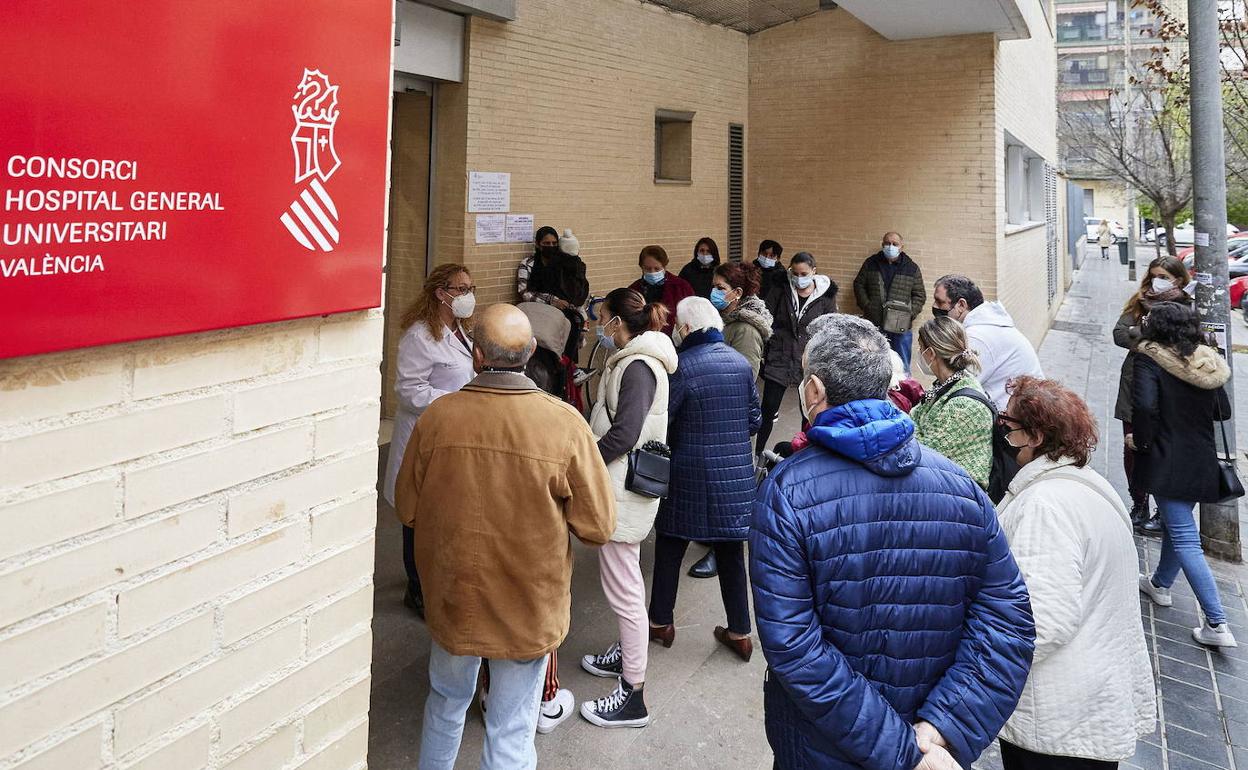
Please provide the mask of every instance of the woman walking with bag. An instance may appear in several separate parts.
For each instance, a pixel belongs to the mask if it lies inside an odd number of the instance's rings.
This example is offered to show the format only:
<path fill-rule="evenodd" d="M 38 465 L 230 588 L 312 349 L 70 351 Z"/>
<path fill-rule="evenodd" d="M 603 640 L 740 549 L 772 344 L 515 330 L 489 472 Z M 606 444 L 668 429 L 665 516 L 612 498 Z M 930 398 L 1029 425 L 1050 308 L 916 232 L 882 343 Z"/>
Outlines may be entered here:
<path fill-rule="evenodd" d="M 1118 395 L 1115 405 L 1115 418 L 1121 422 L 1124 437 L 1132 433 L 1132 394 L 1134 365 L 1137 355 L 1135 349 L 1141 340 L 1140 323 L 1149 308 L 1159 302 L 1177 302 L 1191 306 L 1191 297 L 1187 290 L 1190 282 L 1189 275 L 1181 260 L 1167 254 L 1152 260 L 1139 288 L 1126 304 L 1113 330 L 1113 338 L 1116 345 L 1129 350 L 1121 366 Z M 1157 535 L 1162 529 L 1160 518 L 1154 515 L 1150 518 L 1147 492 L 1132 479 L 1137 452 L 1124 442 L 1124 468 L 1132 501 L 1131 521 L 1146 534 Z"/>
<path fill-rule="evenodd" d="M 595 676 L 618 678 L 615 690 L 606 697 L 581 704 L 583 718 L 600 727 L 645 727 L 649 719 L 643 692 L 648 653 L 645 588 L 640 566 L 640 543 L 648 536 L 658 510 L 658 499 L 633 492 L 627 487 L 628 454 L 652 441 L 666 443 L 668 426 L 668 376 L 677 370 L 677 355 L 669 336 L 660 332 L 666 323 L 667 309 L 661 304 L 647 303 L 638 291 L 622 287 L 608 294 L 601 308 L 603 345 L 614 349 L 603 370 L 590 423 L 613 482 L 617 504 L 617 527 L 609 542 L 599 549 L 600 579 L 606 599 L 618 618 L 620 639 L 602 654 L 583 656 L 582 667 Z"/>
<path fill-rule="evenodd" d="M 1229 367 L 1217 350 L 1205 344 L 1196 312 L 1173 301 L 1152 305 L 1142 324 L 1142 337 L 1134 367 L 1133 410 L 1133 433 L 1126 438 L 1136 451 L 1135 482 L 1155 497 L 1164 527 L 1161 554 L 1153 576 L 1140 576 L 1139 589 L 1160 606 L 1172 606 L 1170 589 L 1180 571 L 1184 573 L 1205 615 L 1202 624 L 1191 631 L 1198 643 L 1215 647 L 1236 647 L 1214 578 L 1203 554 L 1193 511 L 1197 502 L 1214 502 L 1244 493 L 1241 486 L 1237 491 L 1224 482 L 1215 443 L 1213 422 L 1230 417 L 1230 402 L 1223 387 L 1230 377 Z"/>

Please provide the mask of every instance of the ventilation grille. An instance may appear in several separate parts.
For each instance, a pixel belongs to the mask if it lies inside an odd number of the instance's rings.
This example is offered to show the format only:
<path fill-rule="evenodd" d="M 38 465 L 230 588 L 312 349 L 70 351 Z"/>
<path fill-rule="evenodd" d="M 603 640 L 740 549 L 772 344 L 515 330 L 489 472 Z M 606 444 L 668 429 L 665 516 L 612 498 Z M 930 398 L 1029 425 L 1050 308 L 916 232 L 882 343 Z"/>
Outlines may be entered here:
<path fill-rule="evenodd" d="M 1051 306 L 1057 294 L 1058 288 L 1058 232 L 1057 179 L 1054 167 L 1046 162 L 1044 166 L 1045 216 L 1046 236 L 1048 301 Z"/>
<path fill-rule="evenodd" d="M 730 123 L 729 130 L 728 197 L 728 220 L 727 224 L 728 240 L 728 258 L 739 262 L 743 257 L 744 211 L 744 126 Z"/>

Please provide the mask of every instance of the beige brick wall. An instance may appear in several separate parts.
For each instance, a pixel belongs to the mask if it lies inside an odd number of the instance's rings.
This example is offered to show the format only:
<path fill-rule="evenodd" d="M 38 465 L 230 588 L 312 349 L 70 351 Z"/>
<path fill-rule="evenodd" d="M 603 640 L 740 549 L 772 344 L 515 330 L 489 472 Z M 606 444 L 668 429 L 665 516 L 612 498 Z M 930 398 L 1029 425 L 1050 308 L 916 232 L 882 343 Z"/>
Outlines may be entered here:
<path fill-rule="evenodd" d="M 370 311 L 0 362 L 0 642 L 0 768 L 80 768 L 357 767 L 365 761 L 369 663 L 381 313 Z"/>
<path fill-rule="evenodd" d="M 1000 300 L 1014 318 L 1017 326 L 1038 347 L 1064 297 L 1069 262 L 1059 244 L 1057 294 L 1049 300 L 1046 230 L 1041 226 L 1015 233 L 1005 222 L 1005 132 L 1009 133 L 1053 165 L 1057 165 L 1056 118 L 1056 51 L 1051 30 L 1040 3 L 1022 3 L 1032 34 L 1031 39 L 1000 42 L 996 47 L 994 66 L 995 94 L 995 118 L 994 143 L 997 215 L 997 272 L 1002 278 L 987 295 Z M 1064 209 L 1059 214 L 1059 240 L 1064 226 Z"/>
<path fill-rule="evenodd" d="M 749 163 L 747 255 L 763 237 L 781 241 L 786 257 L 803 250 L 814 253 L 821 269 L 841 286 L 840 309 L 855 313 L 851 284 L 864 258 L 878 250 L 882 234 L 890 229 L 902 232 L 906 250 L 920 265 L 928 285 L 943 273 L 964 272 L 982 281 L 990 292 L 995 285 L 995 184 L 991 130 L 994 106 L 993 38 L 986 35 L 890 42 L 843 10 L 821 12 L 750 38 L 750 120 L 747 133 Z"/>
<path fill-rule="evenodd" d="M 599 0 L 589 3 L 560 0 L 521 0 L 517 22 L 506 23 L 470 19 L 465 84 L 440 87 L 437 177 L 439 220 L 437 260 L 462 259 L 472 269 L 482 302 L 513 301 L 516 265 L 533 247 L 520 244 L 479 246 L 474 243 L 475 215 L 466 214 L 465 174 L 468 170 L 511 172 L 511 211 L 535 214 L 537 224 L 575 230 L 594 291 L 600 294 L 639 278 L 636 256 L 644 244 L 658 243 L 668 251 L 676 271 L 691 258 L 695 240 L 709 234 L 726 253 L 728 124 L 745 122 L 747 109 L 747 36 L 634 0 Z M 654 184 L 654 117 L 656 109 L 694 111 L 691 185 Z M 466 144 L 462 152 L 451 136 L 462 125 Z"/>

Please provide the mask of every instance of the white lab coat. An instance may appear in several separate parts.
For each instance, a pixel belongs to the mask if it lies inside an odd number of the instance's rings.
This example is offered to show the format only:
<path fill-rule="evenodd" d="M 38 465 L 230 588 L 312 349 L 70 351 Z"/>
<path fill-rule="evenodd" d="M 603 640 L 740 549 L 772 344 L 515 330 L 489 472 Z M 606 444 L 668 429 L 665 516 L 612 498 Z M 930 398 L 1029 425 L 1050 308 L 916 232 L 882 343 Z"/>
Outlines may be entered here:
<path fill-rule="evenodd" d="M 437 398 L 460 389 L 474 377 L 472 354 L 455 336 L 450 327 L 444 327 L 441 339 L 435 340 L 425 323 L 418 321 L 405 332 L 399 343 L 395 389 L 398 401 L 383 488 L 383 496 L 393 507 L 396 480 L 403 456 L 417 420 L 426 408 Z M 471 345 L 470 339 L 465 331 L 464 335 Z"/>

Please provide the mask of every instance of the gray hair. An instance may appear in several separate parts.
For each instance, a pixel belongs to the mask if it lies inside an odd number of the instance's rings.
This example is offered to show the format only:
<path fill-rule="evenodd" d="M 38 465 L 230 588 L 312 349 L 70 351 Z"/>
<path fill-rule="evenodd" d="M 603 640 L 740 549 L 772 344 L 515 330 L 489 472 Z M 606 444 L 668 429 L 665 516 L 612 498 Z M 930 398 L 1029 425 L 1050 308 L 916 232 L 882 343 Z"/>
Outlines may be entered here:
<path fill-rule="evenodd" d="M 719 313 L 707 298 L 694 296 L 683 299 L 677 304 L 677 324 L 687 326 L 690 333 L 710 328 L 710 329 L 723 330 L 723 320 Z"/>
<path fill-rule="evenodd" d="M 886 339 L 871 322 L 859 317 L 837 313 L 821 318 L 807 346 L 805 354 L 805 372 L 819 378 L 826 388 L 828 406 L 833 407 L 857 400 L 886 398 L 892 377 L 892 364 L 889 354 L 890 348 Z"/>
<path fill-rule="evenodd" d="M 489 338 L 483 329 L 478 328 L 473 336 L 473 347 L 481 351 L 483 359 L 482 364 L 488 367 L 512 369 L 522 367 L 526 365 L 536 349 L 536 340 L 532 337 L 523 348 L 518 349 L 501 344 Z"/>

